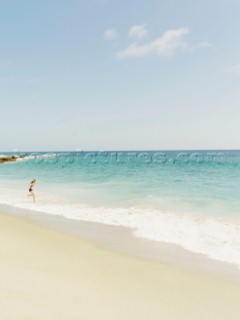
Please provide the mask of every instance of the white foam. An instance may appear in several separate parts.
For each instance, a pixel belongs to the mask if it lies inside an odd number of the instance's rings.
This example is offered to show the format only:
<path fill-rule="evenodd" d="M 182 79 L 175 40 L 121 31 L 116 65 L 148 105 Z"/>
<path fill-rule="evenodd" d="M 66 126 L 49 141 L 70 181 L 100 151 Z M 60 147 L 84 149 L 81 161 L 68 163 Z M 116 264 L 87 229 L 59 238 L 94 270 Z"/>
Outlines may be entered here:
<path fill-rule="evenodd" d="M 235 221 L 225 218 L 201 217 L 188 214 L 180 214 L 169 212 L 132 207 L 128 208 L 119 208 L 93 207 L 82 204 L 71 204 L 62 198 L 55 196 L 50 196 L 39 192 L 36 204 L 32 203 L 32 199 L 27 197 L 26 193 L 18 190 L 12 190 L 11 194 L 7 194 L 3 188 L 0 192 L 0 203 L 30 210 L 42 212 L 49 214 L 64 216 L 65 218 L 86 221 L 90 221 L 102 223 L 110 225 L 116 225 L 128 227 L 132 229 L 135 236 L 179 245 L 188 250 L 207 255 L 209 258 L 234 264 L 240 268 L 240 221 L 236 219 Z"/>
<path fill-rule="evenodd" d="M 32 154 L 24 156 L 25 157 L 20 157 L 15 160 L 19 161 L 23 161 L 41 159 L 57 158 L 55 157 L 59 156 L 55 153 L 51 153 L 49 154 Z"/>

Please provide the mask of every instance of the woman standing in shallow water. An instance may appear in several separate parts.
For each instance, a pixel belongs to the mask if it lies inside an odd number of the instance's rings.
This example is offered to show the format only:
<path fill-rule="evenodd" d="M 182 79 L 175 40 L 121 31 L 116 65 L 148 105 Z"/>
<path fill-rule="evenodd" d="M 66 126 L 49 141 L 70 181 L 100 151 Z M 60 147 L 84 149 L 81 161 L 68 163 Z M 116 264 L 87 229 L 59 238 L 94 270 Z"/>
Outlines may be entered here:
<path fill-rule="evenodd" d="M 32 180 L 30 183 L 29 192 L 30 194 L 28 195 L 33 197 L 33 201 L 35 202 L 35 195 L 33 191 L 33 189 L 36 183 L 36 179 Z"/>

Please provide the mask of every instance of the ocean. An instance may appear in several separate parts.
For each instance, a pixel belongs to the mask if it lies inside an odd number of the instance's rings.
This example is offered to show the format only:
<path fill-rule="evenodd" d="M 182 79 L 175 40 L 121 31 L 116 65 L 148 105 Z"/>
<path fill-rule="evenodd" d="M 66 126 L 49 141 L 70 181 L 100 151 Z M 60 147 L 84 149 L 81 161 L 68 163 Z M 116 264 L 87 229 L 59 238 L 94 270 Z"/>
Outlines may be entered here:
<path fill-rule="evenodd" d="M 130 151 L 32 152 L 22 153 L 24 157 L 15 162 L 0 164 L 0 204 L 41 212 L 47 214 L 63 216 L 68 219 L 99 222 L 104 224 L 124 226 L 130 228 L 134 236 L 178 245 L 190 251 L 203 254 L 213 259 L 240 266 L 240 151 L 211 150 L 203 151 L 194 151 L 183 150 L 179 151 Z M 35 187 L 36 203 L 28 195 L 29 184 L 32 179 L 36 179 L 37 183 Z"/>

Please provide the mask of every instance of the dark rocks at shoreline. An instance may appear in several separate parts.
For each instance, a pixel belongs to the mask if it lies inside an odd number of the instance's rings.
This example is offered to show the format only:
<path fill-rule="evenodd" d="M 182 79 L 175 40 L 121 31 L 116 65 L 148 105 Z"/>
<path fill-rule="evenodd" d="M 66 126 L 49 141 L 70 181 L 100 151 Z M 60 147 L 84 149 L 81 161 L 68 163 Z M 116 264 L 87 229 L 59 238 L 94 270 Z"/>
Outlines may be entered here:
<path fill-rule="evenodd" d="M 10 155 L 8 156 L 0 156 L 0 163 L 3 163 L 14 162 L 21 158 L 23 158 L 26 156 L 22 155 L 18 156 L 14 155 Z"/>

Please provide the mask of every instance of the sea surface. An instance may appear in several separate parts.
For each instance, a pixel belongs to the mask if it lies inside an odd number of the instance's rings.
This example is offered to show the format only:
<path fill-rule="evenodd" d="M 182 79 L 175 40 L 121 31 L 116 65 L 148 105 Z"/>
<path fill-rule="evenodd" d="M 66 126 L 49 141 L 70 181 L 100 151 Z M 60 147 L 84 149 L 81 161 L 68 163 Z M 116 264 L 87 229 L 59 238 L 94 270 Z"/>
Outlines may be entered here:
<path fill-rule="evenodd" d="M 190 251 L 203 254 L 213 259 L 230 263 L 240 267 L 240 151 L 186 151 L 127 151 L 55 152 L 36 152 L 20 153 L 25 156 L 16 162 L 0 164 L 0 204 L 41 212 L 48 214 L 63 216 L 68 219 L 99 222 L 104 224 L 124 226 L 130 228 L 135 236 L 168 243 L 176 244 Z M 35 187 L 36 203 L 28 195 L 29 182 L 34 178 L 38 180 Z"/>

